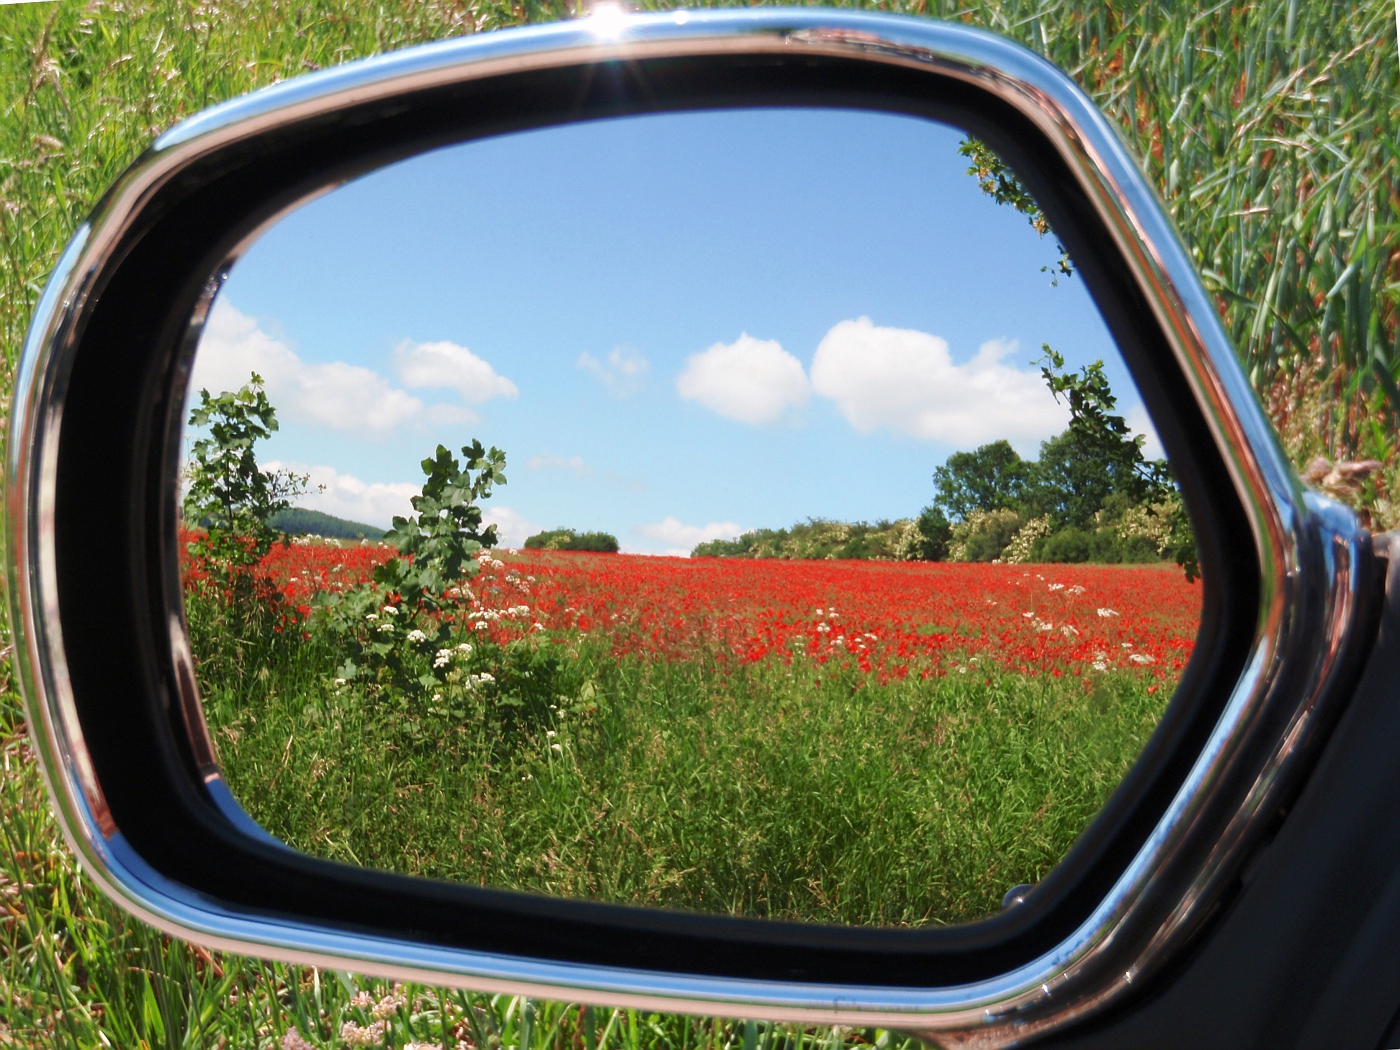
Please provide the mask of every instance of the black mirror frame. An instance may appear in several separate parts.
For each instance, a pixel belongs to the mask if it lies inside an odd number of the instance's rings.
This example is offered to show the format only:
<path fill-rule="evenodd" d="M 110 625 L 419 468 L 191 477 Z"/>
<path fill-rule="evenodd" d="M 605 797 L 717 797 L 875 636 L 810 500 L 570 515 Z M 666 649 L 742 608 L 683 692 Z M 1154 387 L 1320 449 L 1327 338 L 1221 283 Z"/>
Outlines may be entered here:
<path fill-rule="evenodd" d="M 168 131 L 124 174 L 73 239 L 43 294 L 21 359 L 7 456 L 10 602 L 24 643 L 21 676 L 35 742 L 65 834 L 89 874 L 125 908 L 170 933 L 212 947 L 400 977 L 613 1005 L 919 1030 L 938 1042 L 1000 1047 L 1069 1024 L 1151 983 L 1222 905 L 1298 790 L 1366 649 L 1376 580 L 1369 537 L 1349 511 L 1301 489 L 1264 418 L 1192 267 L 1150 189 L 1107 122 L 1072 81 L 1027 50 L 984 32 L 924 20 L 806 9 L 612 16 L 449 41 L 313 74 L 214 108 Z M 967 927 L 915 930 L 807 926 L 559 900 L 364 871 L 300 855 L 270 839 L 240 811 L 223 785 L 198 704 L 180 605 L 174 481 L 184 395 L 200 326 L 223 276 L 255 234 L 286 209 L 359 173 L 434 146 L 529 127 L 632 113 L 761 105 L 861 107 L 943 119 L 989 141 L 1032 189 L 1076 263 L 1117 339 L 1174 465 L 1197 535 L 1206 588 L 1200 641 L 1165 718 L 1139 762 L 1070 854 L 1021 906 Z"/>

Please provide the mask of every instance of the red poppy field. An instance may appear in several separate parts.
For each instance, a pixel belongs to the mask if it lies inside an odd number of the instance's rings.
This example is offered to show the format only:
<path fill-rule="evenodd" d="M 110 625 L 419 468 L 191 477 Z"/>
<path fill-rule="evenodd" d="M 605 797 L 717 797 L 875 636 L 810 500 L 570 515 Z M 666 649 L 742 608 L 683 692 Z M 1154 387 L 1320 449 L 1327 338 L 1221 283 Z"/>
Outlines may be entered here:
<path fill-rule="evenodd" d="M 553 552 L 494 552 L 442 615 L 459 650 L 470 653 L 460 694 L 424 708 L 342 676 L 343 654 L 317 618 L 318 594 L 351 589 L 393 553 L 388 547 L 313 542 L 274 547 L 259 572 L 282 597 L 282 627 L 240 644 L 190 573 L 187 604 L 206 709 L 233 792 L 270 831 L 303 850 L 365 866 L 554 894 L 736 914 L 870 924 L 921 925 L 963 921 L 993 912 L 1008 886 L 1039 880 L 1090 822 L 1155 727 L 1192 650 L 1202 591 L 1173 568 L 657 558 Z"/>
<path fill-rule="evenodd" d="M 909 562 L 698 559 L 517 551 L 483 567 L 463 605 L 463 621 L 480 624 L 498 644 L 533 630 L 605 637 L 615 654 L 684 660 L 703 650 L 751 663 L 771 658 L 847 659 L 881 679 L 963 672 L 978 663 L 1020 673 L 1081 676 L 1093 670 L 1130 669 L 1159 681 L 1176 680 L 1190 655 L 1200 614 L 1200 589 L 1173 567 L 978 564 Z M 263 564 L 291 604 L 305 608 L 314 593 L 358 584 L 393 551 L 385 547 L 300 544 L 276 547 Z"/>

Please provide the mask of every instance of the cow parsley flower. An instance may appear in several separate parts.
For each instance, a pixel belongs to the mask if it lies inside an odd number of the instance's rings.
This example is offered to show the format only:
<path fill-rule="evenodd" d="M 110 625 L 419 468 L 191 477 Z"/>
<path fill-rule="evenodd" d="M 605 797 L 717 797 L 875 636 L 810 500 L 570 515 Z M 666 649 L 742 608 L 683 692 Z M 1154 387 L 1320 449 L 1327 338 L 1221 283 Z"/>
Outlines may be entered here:
<path fill-rule="evenodd" d="M 420 643 L 426 641 L 426 635 L 421 629 L 415 629 L 410 631 L 406 637 L 408 642 L 413 643 Z"/>
<path fill-rule="evenodd" d="M 385 615 L 394 616 L 398 614 L 398 608 L 392 605 L 385 605 L 382 609 L 382 611 Z"/>
<path fill-rule="evenodd" d="M 340 1039 L 350 1048 L 383 1046 L 387 1023 L 379 1019 L 368 1026 L 362 1027 L 352 1022 L 348 1021 L 343 1024 L 339 1033 Z"/>
<path fill-rule="evenodd" d="M 371 1015 L 378 1021 L 384 1022 L 406 1004 L 406 998 L 396 991 L 381 998 L 371 1009 Z"/>
<path fill-rule="evenodd" d="M 1116 611 L 1109 608 L 1098 608 L 1097 611 L 1098 616 L 1105 618 L 1119 616 L 1120 614 Z"/>

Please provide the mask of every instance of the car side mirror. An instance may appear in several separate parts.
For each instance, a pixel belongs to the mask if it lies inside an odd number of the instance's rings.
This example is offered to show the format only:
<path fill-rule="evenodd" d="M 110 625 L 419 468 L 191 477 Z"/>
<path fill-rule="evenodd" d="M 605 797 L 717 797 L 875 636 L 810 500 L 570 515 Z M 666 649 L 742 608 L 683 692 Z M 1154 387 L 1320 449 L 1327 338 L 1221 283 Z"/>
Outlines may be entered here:
<path fill-rule="evenodd" d="M 88 872 L 121 905 L 167 932 L 202 944 L 301 962 L 583 1001 L 916 1030 L 942 1045 L 1002 1046 L 1061 1028 L 1129 995 L 1181 958 L 1299 786 L 1365 646 L 1373 580 L 1370 538 L 1348 510 L 1303 490 L 1277 445 L 1211 305 L 1158 202 L 1107 121 L 1068 78 L 1028 51 L 985 32 L 924 20 L 810 9 L 594 17 L 424 46 L 300 78 L 216 107 L 166 132 L 115 184 L 68 246 L 39 303 L 19 370 L 9 449 L 10 602 L 23 637 L 22 681 L 37 749 L 66 835 Z M 456 147 L 648 118 L 695 135 L 693 118 L 801 112 L 951 128 L 979 163 L 1028 195 L 1097 309 L 1167 456 L 1199 557 L 1201 617 L 1189 661 L 1137 761 L 1062 859 L 1032 887 L 1008 882 L 1004 910 L 955 925 L 814 922 L 523 891 L 531 886 L 438 881 L 337 862 L 286 846 L 250 817 L 215 753 L 185 606 L 189 531 L 224 528 L 215 503 L 191 503 L 184 426 L 225 418 L 266 426 L 255 383 L 220 409 L 212 396 L 194 406 L 213 335 L 248 320 L 218 297 L 270 229 L 341 185 Z M 694 347 L 677 396 L 741 424 L 781 424 L 815 390 L 859 432 L 891 427 L 917 438 L 922 403 L 854 397 L 876 355 L 909 345 L 912 332 L 849 316 L 826 330 L 824 376 L 753 332 Z M 499 465 L 485 446 L 463 446 L 465 469 L 445 447 L 428 467 L 433 503 L 393 531 L 406 539 L 359 618 L 384 627 L 406 595 L 430 590 L 433 604 L 404 636 L 425 701 L 437 703 L 463 642 L 449 625 L 492 623 L 481 605 L 448 606 L 478 567 L 452 559 L 449 577 L 424 583 L 434 555 L 431 517 L 472 540 L 458 554 L 491 559 L 482 517 L 469 512 Z M 517 385 L 464 347 L 419 337 L 394 349 L 405 384 L 510 393 Z M 639 373 L 638 358 L 600 346 L 577 369 L 613 389 Z M 742 367 L 775 377 L 761 399 L 725 384 Z M 1048 397 L 1071 394 L 1063 361 L 1047 354 Z M 866 645 L 853 636 L 840 657 L 859 671 Z M 342 686 L 373 661 L 365 656 L 343 673 L 317 672 Z M 569 546 L 577 533 L 544 531 L 540 546 Z M 741 543 L 722 529 L 687 543 Z M 403 669 L 386 658 L 374 671 L 386 683 Z M 556 731 L 539 722 L 537 745 L 548 752 Z M 1010 287 L 1008 277 L 989 274 L 984 291 Z M 357 654 L 377 643 L 361 623 Z"/>

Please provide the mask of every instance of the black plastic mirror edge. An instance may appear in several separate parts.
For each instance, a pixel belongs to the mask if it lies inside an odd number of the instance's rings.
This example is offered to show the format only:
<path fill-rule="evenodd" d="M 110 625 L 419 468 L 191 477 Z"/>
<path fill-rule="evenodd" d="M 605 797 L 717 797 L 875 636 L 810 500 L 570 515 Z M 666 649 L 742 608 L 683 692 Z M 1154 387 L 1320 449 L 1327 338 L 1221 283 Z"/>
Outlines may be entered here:
<path fill-rule="evenodd" d="M 482 988 L 660 1009 L 903 1027 L 961 1045 L 1002 1046 L 1065 1025 L 1143 985 L 1224 898 L 1242 863 L 1277 822 L 1336 710 L 1325 702 L 1356 672 L 1371 587 L 1369 539 L 1348 511 L 1300 492 L 1187 260 L 1152 194 L 1110 128 L 1073 84 L 1031 53 L 981 32 L 919 20 L 812 10 L 766 11 L 597 19 L 432 45 L 293 81 L 206 112 L 166 134 L 116 185 L 71 243 L 42 297 L 20 364 L 8 459 L 11 605 L 25 645 L 20 671 L 38 751 L 68 841 L 103 889 L 141 917 L 175 934 L 219 948 Z M 907 939 L 905 951 L 877 950 L 894 933 L 716 920 L 471 890 L 480 915 L 510 916 L 495 952 L 431 943 L 433 931 L 413 922 L 396 938 L 360 922 L 309 921 L 193 890 L 153 868 L 118 829 L 96 769 L 125 748 L 165 747 L 158 765 L 188 774 L 166 802 L 207 816 L 197 831 L 273 870 L 323 878 L 326 865 L 258 842 L 224 818 L 198 780 L 207 769 L 184 726 L 171 652 L 168 585 L 173 499 L 130 500 L 117 547 L 84 537 L 75 525 L 92 467 L 73 455 L 112 437 L 99 423 L 122 402 L 129 407 L 125 493 L 168 494 L 166 447 L 181 330 L 204 286 L 189 268 L 166 278 L 185 307 L 144 350 L 165 365 L 126 368 L 122 341 L 103 343 L 89 325 L 95 315 L 138 322 L 145 300 L 122 268 L 167 207 L 180 207 L 178 177 L 341 120 L 348 109 L 406 112 L 435 91 L 508 85 L 494 103 L 528 105 L 523 75 L 605 62 L 625 78 L 643 62 L 690 62 L 703 78 L 739 55 L 860 64 L 869 76 L 957 84 L 1013 112 L 1039 135 L 1070 183 L 1058 196 L 1086 201 L 1106 245 L 1116 252 L 1138 316 L 1121 320 L 1158 331 L 1132 366 L 1174 461 L 1200 465 L 1183 483 L 1206 547 L 1207 570 L 1222 583 L 1219 651 L 1199 669 L 1201 696 L 1223 690 L 1204 727 L 1185 718 L 1179 739 L 1153 745 L 1180 776 L 1157 775 L 1159 815 L 1082 920 L 1055 944 L 990 976 L 933 986 L 890 979 L 936 946 L 1034 921 L 1034 897 L 1006 919 Z M 788 968 L 752 962 L 772 950 L 813 953 L 836 942 L 857 948 L 884 980 L 796 981 Z M 552 962 L 516 931 L 527 913 L 543 928 L 610 937 L 610 962 Z M 704 976 L 695 956 L 673 955 L 657 966 L 656 941 L 709 928 L 740 976 Z M 465 896 L 457 889 L 355 872 L 365 902 L 403 891 L 448 908 Z M 63 581 L 105 572 L 139 601 L 89 609 Z M 1040 195 L 1057 196 L 1014 142 L 997 142 Z M 142 708 L 158 698 L 164 740 L 153 743 L 123 700 Z M 1144 785 L 1129 783 L 1111 805 L 1129 808 Z M 82 628 L 107 616 L 102 638 Z M 93 389 L 98 373 L 118 385 Z"/>

